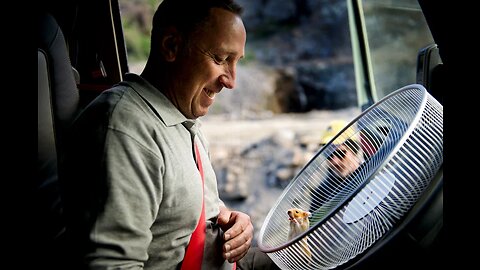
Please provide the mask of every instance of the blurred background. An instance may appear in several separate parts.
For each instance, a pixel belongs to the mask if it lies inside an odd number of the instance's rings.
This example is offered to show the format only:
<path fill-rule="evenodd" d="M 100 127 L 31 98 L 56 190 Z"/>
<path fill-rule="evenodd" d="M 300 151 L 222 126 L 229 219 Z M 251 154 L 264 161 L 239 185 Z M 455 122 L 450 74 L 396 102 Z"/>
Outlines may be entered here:
<path fill-rule="evenodd" d="M 250 215 L 257 235 L 267 214 L 287 185 L 315 154 L 319 149 L 319 142 L 322 133 L 331 121 L 340 119 L 349 122 L 359 115 L 364 104 L 359 97 L 356 79 L 347 1 L 343 0 L 237 0 L 244 8 L 243 20 L 247 31 L 246 55 L 237 67 L 237 84 L 233 91 L 223 90 L 206 116 L 202 117 L 202 128 L 210 143 L 210 157 L 217 175 L 220 195 L 228 207 L 245 212 Z M 369 31 L 369 41 L 372 52 L 374 81 L 377 90 L 382 94 L 415 82 L 415 71 L 417 48 L 422 48 L 432 40 L 424 21 L 418 12 L 412 12 L 419 4 L 414 0 L 401 1 L 404 8 L 389 8 L 396 0 L 364 0 L 365 23 Z M 141 73 L 150 49 L 151 20 L 160 0 L 119 0 L 130 72 Z M 369 17 L 369 12 L 381 15 Z"/>

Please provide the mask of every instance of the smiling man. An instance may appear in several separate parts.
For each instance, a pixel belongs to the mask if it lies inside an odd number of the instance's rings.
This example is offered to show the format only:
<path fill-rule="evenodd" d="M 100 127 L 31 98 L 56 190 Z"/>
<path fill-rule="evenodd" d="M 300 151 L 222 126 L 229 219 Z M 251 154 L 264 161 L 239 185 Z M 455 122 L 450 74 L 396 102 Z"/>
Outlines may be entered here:
<path fill-rule="evenodd" d="M 216 269 L 250 268 L 247 264 L 264 260 L 269 270 L 271 262 L 266 255 L 249 252 L 253 234 L 253 227 L 247 214 L 227 209 L 218 196 L 216 177 L 209 159 L 208 145 L 199 127 L 199 117 L 206 115 L 215 98 L 224 88 L 233 89 L 235 85 L 236 65 L 244 55 L 246 32 L 241 17 L 242 8 L 232 1 L 221 0 L 190 1 L 186 0 L 164 0 L 154 14 L 150 56 L 142 75 L 126 74 L 122 82 L 101 94 L 85 108 L 72 127 L 66 159 L 65 206 L 68 234 L 72 250 L 72 269 L 78 266 L 83 269 Z"/>
<path fill-rule="evenodd" d="M 239 60 L 243 58 L 246 39 L 246 32 L 242 21 L 238 14 L 239 10 L 233 7 L 229 10 L 214 6 L 209 12 L 209 18 L 198 23 L 192 28 L 185 22 L 174 23 L 181 17 L 183 19 L 185 15 L 176 14 L 177 18 L 168 19 L 172 16 L 156 12 L 154 19 L 154 28 L 152 34 L 152 51 L 142 75 L 149 82 L 163 93 L 184 116 L 190 119 L 195 119 L 206 114 L 213 103 L 216 95 L 224 88 L 232 89 L 235 85 L 236 67 Z M 199 10 L 195 16 L 200 16 L 202 11 Z"/>

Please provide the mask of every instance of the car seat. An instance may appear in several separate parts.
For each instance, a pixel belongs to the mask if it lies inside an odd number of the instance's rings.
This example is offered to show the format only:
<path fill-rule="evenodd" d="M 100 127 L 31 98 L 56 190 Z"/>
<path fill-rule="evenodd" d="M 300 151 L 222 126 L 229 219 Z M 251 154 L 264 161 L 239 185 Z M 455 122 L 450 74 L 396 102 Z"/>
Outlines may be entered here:
<path fill-rule="evenodd" d="M 46 13 L 38 14 L 37 31 L 38 59 L 38 143 L 37 172 L 34 185 L 34 201 L 33 210 L 35 221 L 34 231 L 38 241 L 39 251 L 39 264 L 43 264 L 50 269 L 60 269 L 63 235 L 65 226 L 62 215 L 63 209 L 60 190 L 61 165 L 59 165 L 62 155 L 65 132 L 79 111 L 79 94 L 74 73 L 69 58 L 66 42 L 60 27 L 53 16 Z"/>

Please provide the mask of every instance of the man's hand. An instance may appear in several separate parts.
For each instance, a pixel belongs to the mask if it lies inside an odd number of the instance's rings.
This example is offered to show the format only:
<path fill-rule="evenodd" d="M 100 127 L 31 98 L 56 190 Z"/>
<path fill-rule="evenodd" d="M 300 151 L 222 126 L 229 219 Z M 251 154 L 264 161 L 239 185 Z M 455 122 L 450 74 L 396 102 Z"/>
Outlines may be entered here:
<path fill-rule="evenodd" d="M 236 211 L 231 211 L 225 207 L 221 206 L 219 216 L 218 214 L 217 222 L 224 232 L 223 257 L 232 263 L 237 261 L 244 257 L 251 245 L 253 237 L 253 226 L 249 216 L 244 213 Z"/>

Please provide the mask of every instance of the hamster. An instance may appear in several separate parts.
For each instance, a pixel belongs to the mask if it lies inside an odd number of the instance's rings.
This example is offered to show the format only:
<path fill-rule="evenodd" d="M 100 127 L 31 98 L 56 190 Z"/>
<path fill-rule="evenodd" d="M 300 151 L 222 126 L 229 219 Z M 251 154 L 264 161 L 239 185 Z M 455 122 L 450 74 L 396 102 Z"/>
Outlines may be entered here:
<path fill-rule="evenodd" d="M 292 208 L 287 211 L 289 222 L 288 240 L 289 241 L 299 235 L 308 230 L 310 226 L 309 218 L 311 217 L 311 213 L 307 211 L 302 210 L 298 208 Z M 311 257 L 311 252 L 307 242 L 307 238 L 306 237 L 300 242 L 305 253 L 308 257 Z"/>

